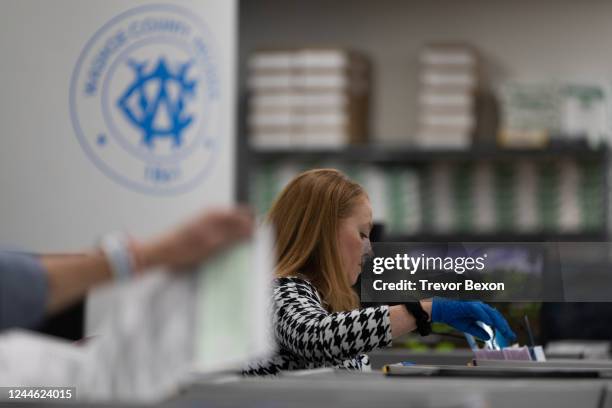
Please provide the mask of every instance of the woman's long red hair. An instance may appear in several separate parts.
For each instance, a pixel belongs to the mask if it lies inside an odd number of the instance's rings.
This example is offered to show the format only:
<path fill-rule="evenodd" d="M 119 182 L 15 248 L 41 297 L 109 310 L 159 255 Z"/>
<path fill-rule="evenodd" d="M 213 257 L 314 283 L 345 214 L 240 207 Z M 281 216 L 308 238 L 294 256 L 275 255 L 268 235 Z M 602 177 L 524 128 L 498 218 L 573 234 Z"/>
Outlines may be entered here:
<path fill-rule="evenodd" d="M 329 311 L 351 310 L 357 308 L 359 303 L 356 293 L 352 290 L 348 275 L 343 269 L 337 240 L 339 223 L 342 218 L 349 216 L 355 203 L 361 198 L 367 195 L 361 186 L 336 169 L 318 169 L 301 173 L 287 185 L 276 199 L 268 214 L 268 220 L 276 229 L 276 248 L 277 258 L 276 275 L 282 277 L 303 275 L 317 287 Z"/>

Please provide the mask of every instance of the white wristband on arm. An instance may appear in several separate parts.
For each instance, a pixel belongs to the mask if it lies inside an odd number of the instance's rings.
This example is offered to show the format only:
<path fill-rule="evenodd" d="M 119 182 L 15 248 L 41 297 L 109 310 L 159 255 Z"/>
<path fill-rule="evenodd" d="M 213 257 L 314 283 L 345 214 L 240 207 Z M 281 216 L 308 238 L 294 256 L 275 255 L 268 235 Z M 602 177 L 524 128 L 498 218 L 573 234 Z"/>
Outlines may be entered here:
<path fill-rule="evenodd" d="M 102 238 L 100 242 L 100 247 L 108 261 L 115 280 L 120 281 L 124 281 L 134 276 L 134 261 L 130 250 L 129 239 L 124 233 L 110 233 Z"/>

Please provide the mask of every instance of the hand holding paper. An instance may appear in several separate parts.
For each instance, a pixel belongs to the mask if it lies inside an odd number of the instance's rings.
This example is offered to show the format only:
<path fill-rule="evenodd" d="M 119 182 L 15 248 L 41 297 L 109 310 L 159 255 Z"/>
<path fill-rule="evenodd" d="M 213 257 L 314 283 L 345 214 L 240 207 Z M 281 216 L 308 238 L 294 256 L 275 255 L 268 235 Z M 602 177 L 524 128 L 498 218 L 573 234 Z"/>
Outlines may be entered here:
<path fill-rule="evenodd" d="M 246 208 L 241 207 L 229 209 L 206 210 L 185 224 L 153 240 L 134 245 L 134 256 L 139 270 L 161 265 L 173 270 L 192 267 L 222 250 L 240 241 L 250 237 L 253 232 L 253 214 Z"/>
<path fill-rule="evenodd" d="M 270 337 L 268 304 L 273 255 L 272 232 L 263 227 L 255 235 L 254 239 L 228 249 L 194 270 L 192 274 L 167 274 L 163 270 L 153 271 L 138 279 L 98 289 L 94 296 L 105 291 L 111 292 L 113 301 L 109 306 L 95 337 L 80 347 L 35 334 L 9 332 L 0 336 L 0 366 L 9 370 L 0 370 L 0 386 L 27 386 L 50 385 L 76 387 L 79 400 L 155 402 L 169 396 L 194 374 L 222 369 L 237 369 L 247 361 L 265 356 L 271 352 L 274 343 Z"/>

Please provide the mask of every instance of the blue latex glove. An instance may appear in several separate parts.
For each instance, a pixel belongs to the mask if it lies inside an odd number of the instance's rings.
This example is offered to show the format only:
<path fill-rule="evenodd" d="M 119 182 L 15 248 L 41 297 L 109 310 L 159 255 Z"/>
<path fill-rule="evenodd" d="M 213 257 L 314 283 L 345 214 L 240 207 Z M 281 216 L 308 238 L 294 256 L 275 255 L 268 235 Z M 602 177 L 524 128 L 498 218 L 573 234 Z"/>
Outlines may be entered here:
<path fill-rule="evenodd" d="M 484 340 L 490 340 L 490 336 L 480 327 L 475 322 L 480 321 L 500 332 L 501 335 L 510 342 L 515 340 L 516 336 L 509 326 L 506 320 L 497 310 L 482 302 L 478 301 L 457 301 L 438 297 L 434 297 L 432 304 L 432 313 L 431 318 L 432 322 L 439 322 L 447 324 L 458 330 L 465 332 Z"/>

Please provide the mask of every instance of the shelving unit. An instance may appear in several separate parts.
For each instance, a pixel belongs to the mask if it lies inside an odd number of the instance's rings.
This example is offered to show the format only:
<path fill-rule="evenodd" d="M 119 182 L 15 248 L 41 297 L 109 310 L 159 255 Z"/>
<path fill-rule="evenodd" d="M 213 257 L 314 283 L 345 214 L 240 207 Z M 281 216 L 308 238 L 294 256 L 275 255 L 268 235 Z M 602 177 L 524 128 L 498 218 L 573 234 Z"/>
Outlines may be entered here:
<path fill-rule="evenodd" d="M 501 149 L 493 147 L 477 147 L 466 151 L 446 150 L 420 150 L 407 147 L 377 146 L 354 146 L 339 150 L 311 150 L 254 151 L 249 149 L 241 163 L 243 181 L 264 168 L 287 162 L 298 163 L 305 168 L 316 167 L 330 163 L 348 166 L 374 166 L 378 168 L 401 169 L 413 169 L 418 172 L 435 163 L 450 163 L 456 165 L 468 165 L 481 162 L 487 162 L 492 164 L 507 163 L 512 164 L 519 160 L 540 163 L 553 163 L 563 160 L 600 165 L 603 170 L 609 166 L 609 152 L 607 148 L 591 149 L 585 146 L 556 146 L 545 150 L 523 149 Z M 606 241 L 609 236 L 606 226 L 608 218 L 607 211 L 603 211 L 600 227 L 579 231 L 562 232 L 548 228 L 535 229 L 523 232 L 502 227 L 491 231 L 473 231 L 463 228 L 458 231 L 446 232 L 433 231 L 425 226 L 422 230 L 411 233 L 400 233 L 393 231 L 383 234 L 386 241 L 455 242 L 501 242 L 582 241 Z M 599 180 L 602 184 L 599 188 L 601 192 L 607 192 L 608 178 L 604 171 Z M 601 208 L 608 208 L 607 194 L 603 194 Z M 248 191 L 242 191 L 243 196 L 248 198 Z"/>
<path fill-rule="evenodd" d="M 499 230 L 487 232 L 467 231 L 442 233 L 426 230 L 413 233 L 385 233 L 382 238 L 387 241 L 404 242 L 534 242 L 557 241 L 573 242 L 606 241 L 611 238 L 608 231 L 609 215 L 609 184 L 610 152 L 605 145 L 594 150 L 584 145 L 559 145 L 544 149 L 504 149 L 491 146 L 476 146 L 468 150 L 427 150 L 406 146 L 375 145 L 351 146 L 337 150 L 305 149 L 275 150 L 256 150 L 249 147 L 247 137 L 243 127 L 238 143 L 237 196 L 240 202 L 250 202 L 249 187 L 252 183 L 252 177 L 263 167 L 288 161 L 302 164 L 307 167 L 318 167 L 326 163 L 340 163 L 350 166 L 376 166 L 382 168 L 411 168 L 419 171 L 434 163 L 445 162 L 457 165 L 482 162 L 499 163 L 512 163 L 522 160 L 550 163 L 561 160 L 571 160 L 582 163 L 596 163 L 602 167 L 601 184 L 603 214 L 599 228 L 575 232 L 562 232 L 546 230 L 519 232 L 512 230 Z M 240 112 L 244 112 L 244 105 Z"/>
<path fill-rule="evenodd" d="M 240 201 L 249 202 L 253 175 L 270 164 L 291 161 L 309 166 L 331 163 L 340 163 L 347 166 L 371 166 L 422 171 L 435 162 L 461 166 L 485 162 L 514 164 L 519 161 L 553 162 L 566 159 L 582 165 L 594 164 L 597 174 L 601 169 L 601 177 L 592 178 L 599 195 L 596 207 L 602 209 L 602 216 L 585 231 L 557 232 L 546 226 L 523 232 L 508 229 L 505 224 L 493 231 L 471 231 L 462 226 L 459 232 L 437 232 L 428 228 L 412 233 L 388 232 L 385 239 L 407 241 L 600 241 L 609 239 L 610 201 L 609 175 L 611 162 L 607 147 L 592 149 L 584 145 L 554 145 L 544 150 L 495 148 L 495 129 L 479 129 L 474 146 L 468 150 L 424 150 L 411 147 L 416 126 L 416 105 L 418 88 L 417 53 L 423 45 L 430 42 L 458 39 L 474 45 L 482 56 L 484 86 L 492 93 L 500 82 L 513 78 L 543 79 L 547 78 L 606 77 L 612 68 L 612 61 L 590 39 L 599 37 L 606 38 L 612 33 L 612 29 L 603 16 L 612 10 L 612 5 L 598 3 L 589 8 L 567 0 L 552 8 L 550 3 L 487 1 L 458 3 L 448 0 L 433 4 L 408 1 L 390 1 L 379 3 L 363 1 L 346 2 L 259 0 L 240 3 L 239 82 L 240 105 L 239 109 L 237 196 Z M 340 150 L 254 150 L 250 148 L 246 132 L 246 64 L 249 54 L 259 48 L 318 45 L 337 46 L 361 51 L 370 56 L 373 66 L 373 84 L 371 103 L 371 135 L 369 145 L 348 147 Z M 575 25 L 571 24 L 581 12 L 589 15 L 589 24 Z M 548 178 L 564 177 L 543 165 Z M 516 31 L 516 21 L 521 21 L 521 31 Z"/>
<path fill-rule="evenodd" d="M 426 243 L 435 242 L 599 242 L 608 240 L 608 234 L 604 231 L 588 233 L 520 233 L 509 231 L 500 231 L 495 233 L 475 234 L 433 234 L 429 233 L 409 234 L 384 234 L 384 240 L 388 242 L 422 242 Z"/>
<path fill-rule="evenodd" d="M 459 169 L 452 176 L 459 192 L 446 201 L 464 213 L 468 202 L 460 192 L 467 184 L 460 179 L 471 165 L 489 161 L 498 170 L 496 177 L 504 183 L 504 163 L 535 162 L 544 180 L 545 189 L 534 192 L 538 200 L 557 194 L 551 181 L 564 179 L 568 173 L 558 171 L 557 161 L 564 160 L 576 163 L 582 178 L 586 169 L 589 185 L 573 182 L 579 200 L 593 200 L 594 206 L 584 205 L 580 211 L 590 217 L 587 230 L 561 231 L 551 228 L 550 217 L 537 228 L 520 231 L 510 228 L 517 220 L 507 215 L 493 230 L 471 229 L 468 222 L 453 232 L 436 230 L 429 225 L 417 231 L 394 231 L 388 224 L 381 240 L 400 242 L 574 242 L 609 241 L 612 236 L 610 203 L 612 163 L 608 147 L 590 148 L 585 145 L 554 145 L 542 150 L 495 148 L 497 130 L 492 122 L 484 121 L 475 134 L 475 144 L 468 150 L 422 150 L 414 147 L 418 116 L 418 93 L 420 89 L 418 55 L 424 44 L 457 40 L 475 46 L 482 61 L 482 82 L 485 100 L 492 101 L 503 82 L 515 80 L 536 81 L 574 79 L 603 79 L 609 83 L 612 61 L 603 39 L 612 37 L 612 28 L 608 17 L 612 12 L 612 2 L 559 0 L 534 2 L 530 1 L 480 0 L 461 2 L 450 0 L 427 2 L 412 0 L 387 0 L 380 2 L 365 0 L 337 1 L 243 0 L 240 5 L 239 74 L 238 79 L 240 100 L 239 111 L 237 195 L 240 201 L 256 204 L 249 195 L 253 178 L 261 170 L 273 172 L 273 164 L 291 161 L 313 167 L 319 164 L 338 163 L 346 167 L 373 166 L 384 169 L 407 169 L 423 175 L 433 163 L 448 163 Z M 373 68 L 370 109 L 369 144 L 337 150 L 252 150 L 246 134 L 247 60 L 250 54 L 260 48 L 317 46 L 318 45 L 341 47 L 361 52 L 370 57 Z M 505 316 L 522 316 L 528 313 L 535 327 L 539 326 L 539 304 L 501 304 Z M 570 327 L 581 322 L 567 323 L 567 313 L 554 312 L 541 323 Z M 503 207 L 512 201 L 506 190 L 496 196 L 489 190 L 490 198 Z M 592 316 L 610 315 L 605 304 L 592 305 Z M 574 256 L 577 263 L 587 262 L 580 250 Z M 484 112 L 494 118 L 499 111 L 493 108 Z M 271 186 L 265 186 L 270 196 L 277 194 Z M 536 211 L 541 214 L 546 206 L 540 204 Z M 521 324 L 516 317 L 511 326 Z M 429 204 L 421 198 L 422 207 Z"/>

